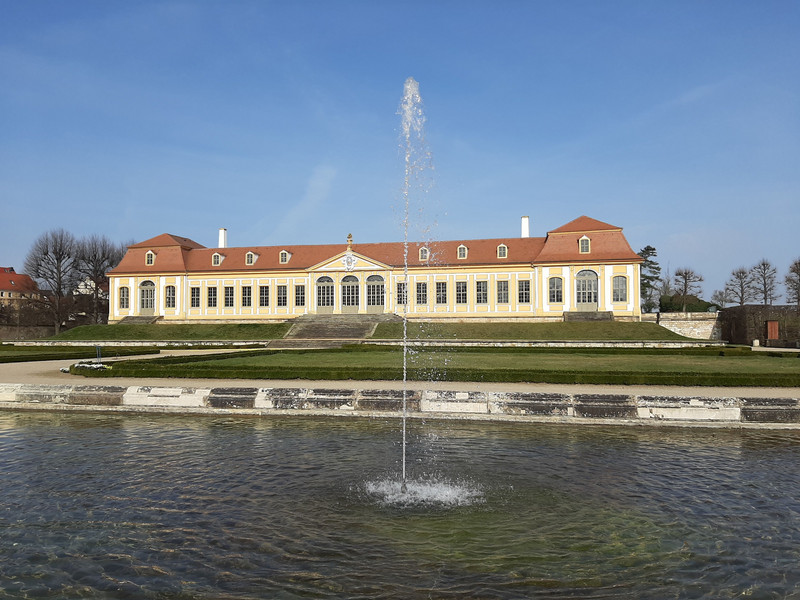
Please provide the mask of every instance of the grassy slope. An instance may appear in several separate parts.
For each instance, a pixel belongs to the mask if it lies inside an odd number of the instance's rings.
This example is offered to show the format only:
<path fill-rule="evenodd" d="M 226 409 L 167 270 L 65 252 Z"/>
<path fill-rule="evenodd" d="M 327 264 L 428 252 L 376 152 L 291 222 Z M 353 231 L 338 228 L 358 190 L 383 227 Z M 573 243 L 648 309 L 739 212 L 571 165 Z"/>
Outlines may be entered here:
<path fill-rule="evenodd" d="M 667 340 L 682 340 L 689 339 L 653 323 L 637 322 L 562 322 L 540 323 L 429 323 L 409 322 L 408 327 L 408 336 L 413 339 L 528 340 L 644 340 L 648 341 Z M 403 335 L 402 323 L 380 323 L 372 339 L 402 339 Z"/>
<path fill-rule="evenodd" d="M 287 323 L 277 323 L 275 324 L 210 324 L 206 325 L 188 324 L 170 324 L 136 325 L 121 324 L 113 325 L 95 325 L 76 327 L 50 339 L 69 341 L 77 340 L 86 341 L 128 341 L 132 340 L 153 341 L 252 341 L 282 338 L 291 326 Z"/>

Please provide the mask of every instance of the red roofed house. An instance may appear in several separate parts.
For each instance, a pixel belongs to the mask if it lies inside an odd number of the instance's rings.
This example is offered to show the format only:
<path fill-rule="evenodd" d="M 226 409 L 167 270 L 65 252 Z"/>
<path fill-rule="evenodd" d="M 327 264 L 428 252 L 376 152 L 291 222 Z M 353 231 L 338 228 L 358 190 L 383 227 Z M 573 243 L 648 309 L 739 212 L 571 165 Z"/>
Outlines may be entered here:
<path fill-rule="evenodd" d="M 32 295 L 38 294 L 38 288 L 34 281 L 28 275 L 16 273 L 13 267 L 0 267 L 0 304 L 18 306 L 24 301 L 30 299 Z"/>
<path fill-rule="evenodd" d="M 521 238 L 442 241 L 408 244 L 407 251 L 402 242 L 378 243 L 355 243 L 351 236 L 340 244 L 227 247 L 227 230 L 221 229 L 218 248 L 207 248 L 187 238 L 166 234 L 130 246 L 122 262 L 110 272 L 110 324 L 129 316 L 155 316 L 169 322 L 244 322 L 288 320 L 304 314 L 370 314 L 393 313 L 419 319 L 499 319 L 560 320 L 572 312 L 603 312 L 617 319 L 636 320 L 640 319 L 639 268 L 642 259 L 631 249 L 620 228 L 583 216 L 538 238 L 528 236 L 528 217 L 523 217 Z"/>

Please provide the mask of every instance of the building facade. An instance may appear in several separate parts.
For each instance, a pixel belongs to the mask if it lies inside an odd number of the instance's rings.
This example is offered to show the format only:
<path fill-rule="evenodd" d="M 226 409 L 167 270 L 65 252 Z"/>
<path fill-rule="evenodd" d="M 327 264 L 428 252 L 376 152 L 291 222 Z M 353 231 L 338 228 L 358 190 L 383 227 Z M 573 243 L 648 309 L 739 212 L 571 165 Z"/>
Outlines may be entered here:
<path fill-rule="evenodd" d="M 187 238 L 166 234 L 130 246 L 121 263 L 109 273 L 110 290 L 109 324 L 130 316 L 159 316 L 166 322 L 236 322 L 283 321 L 307 314 L 396 314 L 418 319 L 493 319 L 560 320 L 569 312 L 608 312 L 618 319 L 640 319 L 640 257 L 631 249 L 620 228 L 583 216 L 540 237 L 529 237 L 527 216 L 523 218 L 520 238 L 396 243 L 355 243 L 350 235 L 344 244 L 227 247 L 227 232 L 221 229 L 218 248 L 207 248 Z"/>
<path fill-rule="evenodd" d="M 38 297 L 38 289 L 35 283 L 28 275 L 16 273 L 13 267 L 0 267 L 0 305 L 11 306 L 17 307 L 34 297 Z"/>

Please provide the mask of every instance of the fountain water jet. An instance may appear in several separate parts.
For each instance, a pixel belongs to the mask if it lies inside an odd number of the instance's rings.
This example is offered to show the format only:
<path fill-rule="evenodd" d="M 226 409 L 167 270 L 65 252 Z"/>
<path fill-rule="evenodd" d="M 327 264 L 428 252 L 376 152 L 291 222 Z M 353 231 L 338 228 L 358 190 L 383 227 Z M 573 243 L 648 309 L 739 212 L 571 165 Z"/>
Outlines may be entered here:
<path fill-rule="evenodd" d="M 403 306 L 403 390 L 402 413 L 402 478 L 401 493 L 407 493 L 406 451 L 407 447 L 407 404 L 408 392 L 407 379 L 408 357 L 408 338 L 407 319 L 410 290 L 408 274 L 408 260 L 410 200 L 412 181 L 426 164 L 430 154 L 426 153 L 423 132 L 424 116 L 418 82 L 409 76 L 404 83 L 404 93 L 400 108 L 402 131 L 402 148 L 404 152 L 404 178 L 402 192 L 403 203 L 404 257 L 404 276 L 405 294 Z"/>

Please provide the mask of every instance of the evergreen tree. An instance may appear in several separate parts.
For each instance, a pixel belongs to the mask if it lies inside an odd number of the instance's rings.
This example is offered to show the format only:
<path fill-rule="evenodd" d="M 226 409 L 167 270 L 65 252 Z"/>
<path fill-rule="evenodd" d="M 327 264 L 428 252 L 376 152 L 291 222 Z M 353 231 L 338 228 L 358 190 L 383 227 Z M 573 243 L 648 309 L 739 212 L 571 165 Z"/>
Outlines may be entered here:
<path fill-rule="evenodd" d="M 641 306 L 643 311 L 649 313 L 658 307 L 658 284 L 660 280 L 661 267 L 654 259 L 657 255 L 657 251 L 653 246 L 647 245 L 637 253 L 644 259 L 640 267 L 640 290 Z"/>

